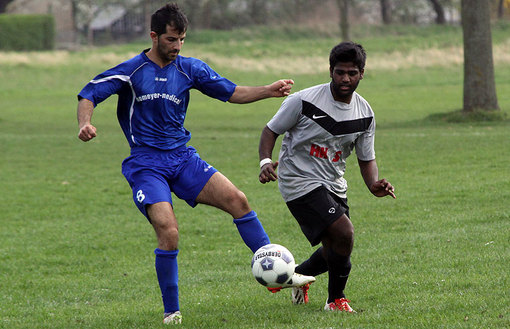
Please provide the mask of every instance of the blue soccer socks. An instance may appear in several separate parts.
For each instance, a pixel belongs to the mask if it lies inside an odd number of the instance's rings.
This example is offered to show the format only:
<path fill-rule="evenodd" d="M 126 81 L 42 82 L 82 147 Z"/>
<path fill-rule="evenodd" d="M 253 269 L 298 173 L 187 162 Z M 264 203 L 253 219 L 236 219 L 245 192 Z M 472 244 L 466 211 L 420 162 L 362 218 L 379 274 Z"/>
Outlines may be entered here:
<path fill-rule="evenodd" d="M 154 251 L 156 257 L 155 262 L 155 266 L 160 287 L 161 290 L 165 313 L 172 313 L 179 310 L 178 278 L 178 269 L 177 260 L 178 250 L 167 251 L 157 248 Z"/>
<path fill-rule="evenodd" d="M 249 213 L 240 218 L 232 220 L 236 225 L 239 232 L 243 240 L 248 247 L 254 252 L 258 250 L 261 247 L 270 243 L 270 240 L 257 216 L 257 215 L 254 211 L 250 211 Z"/>
<path fill-rule="evenodd" d="M 178 269 L 177 258 L 179 250 L 168 251 L 157 248 L 154 250 L 155 256 L 155 266 L 158 280 L 161 291 L 165 314 L 169 314 L 179 310 L 178 275 Z M 254 252 L 261 247 L 270 243 L 269 238 L 263 228 L 255 212 L 253 211 L 238 219 L 233 219 L 241 236 L 246 245 Z"/>

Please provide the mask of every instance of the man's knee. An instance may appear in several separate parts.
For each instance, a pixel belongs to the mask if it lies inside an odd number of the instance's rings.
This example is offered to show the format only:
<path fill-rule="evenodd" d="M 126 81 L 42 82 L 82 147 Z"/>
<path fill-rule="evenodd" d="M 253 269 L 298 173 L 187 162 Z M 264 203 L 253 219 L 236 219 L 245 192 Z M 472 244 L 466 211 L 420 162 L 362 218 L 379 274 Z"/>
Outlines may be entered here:
<path fill-rule="evenodd" d="M 348 239 L 353 239 L 354 235 L 354 227 L 352 223 L 348 217 L 344 214 L 334 222 L 332 226 L 335 230 L 336 234 L 343 238 Z"/>
<path fill-rule="evenodd" d="M 327 236 L 331 247 L 336 253 L 347 255 L 351 253 L 354 242 L 354 227 L 348 217 L 344 214 L 329 227 Z"/>
<path fill-rule="evenodd" d="M 178 249 L 179 233 L 178 228 L 174 226 L 167 226 L 161 227 L 162 226 L 155 228 L 158 241 L 158 248 L 165 250 L 174 250 Z"/>
<path fill-rule="evenodd" d="M 236 188 L 236 189 L 231 190 L 226 196 L 226 204 L 232 208 L 238 211 L 244 212 L 246 213 L 250 211 L 250 207 L 246 195 L 240 190 Z"/>
<path fill-rule="evenodd" d="M 172 206 L 168 203 L 163 202 L 147 206 L 147 211 L 152 225 L 155 231 L 158 241 L 158 248 L 165 250 L 175 250 L 177 249 L 179 237 L 178 224 L 172 209 Z"/>
<path fill-rule="evenodd" d="M 242 205 L 248 205 L 248 201 L 246 195 L 241 190 L 237 189 L 232 193 L 231 198 L 232 202 L 235 203 Z"/>
<path fill-rule="evenodd" d="M 349 224 L 341 227 L 339 231 L 338 232 L 339 237 L 344 240 L 349 241 L 353 241 L 354 239 L 354 227 L 349 221 Z"/>

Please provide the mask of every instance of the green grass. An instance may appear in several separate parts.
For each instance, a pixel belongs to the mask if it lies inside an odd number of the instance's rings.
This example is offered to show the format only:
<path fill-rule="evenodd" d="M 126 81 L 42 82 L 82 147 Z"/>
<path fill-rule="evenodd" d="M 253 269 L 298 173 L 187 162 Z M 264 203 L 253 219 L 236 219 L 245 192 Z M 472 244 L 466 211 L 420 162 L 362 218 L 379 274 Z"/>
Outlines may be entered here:
<path fill-rule="evenodd" d="M 351 214 L 356 230 L 352 272 L 346 292 L 358 314 L 332 314 L 321 311 L 327 294 L 327 278 L 321 275 L 310 291 L 310 305 L 291 306 L 288 293 L 270 294 L 252 278 L 249 268 L 251 253 L 243 244 L 229 216 L 205 205 L 192 209 L 178 199 L 174 204 L 180 227 L 180 302 L 187 328 L 510 328 L 510 296 L 508 275 L 510 228 L 510 173 L 510 123 L 508 119 L 454 123 L 445 120 L 462 107 L 462 67 L 456 66 L 397 70 L 368 70 L 358 90 L 373 106 L 377 120 L 376 151 L 381 176 L 395 184 L 398 200 L 372 198 L 363 183 L 354 157 L 349 159 L 347 174 Z M 131 192 L 120 171 L 120 163 L 130 152 L 115 118 L 115 97 L 102 104 L 93 116 L 99 137 L 88 144 L 77 140 L 76 94 L 85 83 L 110 64 L 90 61 L 84 67 L 80 61 L 117 47 L 74 53 L 70 62 L 62 66 L 0 64 L 0 179 L 2 191 L 0 214 L 0 328 L 160 328 L 162 309 L 154 268 L 155 237 L 152 229 L 131 201 Z M 192 142 L 203 158 L 227 175 L 248 197 L 273 241 L 288 246 L 299 263 L 313 251 L 284 205 L 275 184 L 258 184 L 258 140 L 260 131 L 282 102 L 277 98 L 246 105 L 224 104 L 194 92 L 185 126 L 192 132 Z M 498 100 L 503 113 L 510 111 L 510 64 L 496 66 Z M 235 81 L 249 85 L 269 82 L 281 76 L 266 72 L 250 73 L 217 67 Z M 327 73 L 290 75 L 296 80 L 295 91 L 328 80 Z M 232 41 L 226 52 L 249 53 L 242 42 Z M 435 29 L 428 35 L 411 38 L 416 46 L 438 37 Z M 302 52 L 303 40 L 286 44 L 288 54 Z M 141 50 L 140 44 L 123 46 L 121 53 Z M 386 48 L 399 48 L 399 42 L 388 36 Z M 209 46 L 190 42 L 185 47 L 208 50 Z M 334 40 L 325 38 L 323 42 L 326 55 Z M 375 49 L 381 40 L 372 43 L 366 35 L 367 49 Z"/>

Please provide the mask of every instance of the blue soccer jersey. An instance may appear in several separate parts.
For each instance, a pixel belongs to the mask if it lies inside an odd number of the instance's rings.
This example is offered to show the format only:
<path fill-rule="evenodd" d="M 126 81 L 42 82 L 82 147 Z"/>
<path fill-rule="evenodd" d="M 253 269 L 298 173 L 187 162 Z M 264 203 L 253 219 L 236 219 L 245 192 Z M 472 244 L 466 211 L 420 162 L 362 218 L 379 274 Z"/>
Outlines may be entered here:
<path fill-rule="evenodd" d="M 190 133 L 183 126 L 190 95 L 189 90 L 194 88 L 211 97 L 224 101 L 229 100 L 235 90 L 236 84 L 222 77 L 201 60 L 179 56 L 170 64 L 161 68 L 150 60 L 144 53 L 148 50 L 98 75 L 84 87 L 78 95 L 79 99 L 84 98 L 93 102 L 95 106 L 113 94 L 118 94 L 117 116 L 121 127 L 131 147 L 146 146 L 164 150 L 172 150 L 186 144 L 190 139 Z"/>

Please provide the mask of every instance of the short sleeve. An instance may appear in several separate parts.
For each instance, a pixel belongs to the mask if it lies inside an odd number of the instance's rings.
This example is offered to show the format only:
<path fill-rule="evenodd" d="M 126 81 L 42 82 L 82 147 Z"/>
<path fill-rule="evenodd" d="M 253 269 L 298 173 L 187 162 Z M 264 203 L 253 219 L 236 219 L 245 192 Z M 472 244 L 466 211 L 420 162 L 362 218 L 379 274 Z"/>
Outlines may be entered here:
<path fill-rule="evenodd" d="M 274 132 L 278 134 L 283 134 L 297 124 L 297 123 L 302 112 L 302 101 L 300 95 L 296 93 L 289 96 L 285 99 L 277 112 L 273 117 L 268 123 L 267 126 Z"/>
<path fill-rule="evenodd" d="M 222 77 L 206 64 L 206 63 L 197 60 L 194 77 L 194 84 L 195 88 L 203 93 L 208 96 L 225 102 L 229 100 L 233 94 L 236 88 L 236 84 L 226 78 Z"/>
<path fill-rule="evenodd" d="M 374 145 L 375 135 L 375 118 L 372 118 L 372 121 L 368 129 L 364 132 L 356 139 L 355 146 L 357 156 L 359 160 L 366 161 L 375 160 L 375 149 Z"/>

